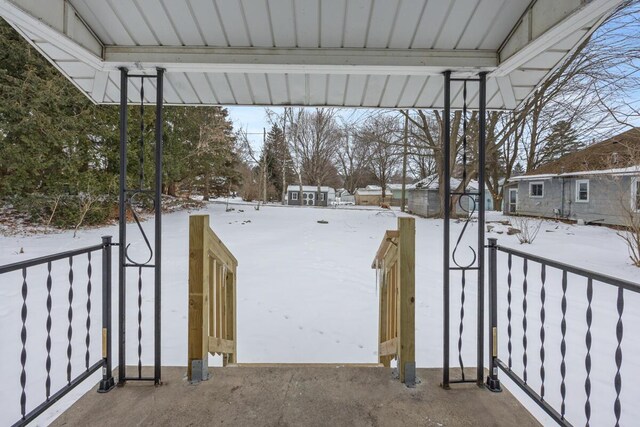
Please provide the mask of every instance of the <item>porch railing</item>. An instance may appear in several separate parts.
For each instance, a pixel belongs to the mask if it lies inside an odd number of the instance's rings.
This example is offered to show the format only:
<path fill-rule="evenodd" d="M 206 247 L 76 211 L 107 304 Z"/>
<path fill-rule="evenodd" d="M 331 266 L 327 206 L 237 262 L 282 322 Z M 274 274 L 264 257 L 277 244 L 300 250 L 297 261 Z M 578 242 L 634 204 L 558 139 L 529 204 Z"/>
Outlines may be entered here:
<path fill-rule="evenodd" d="M 513 249 L 498 246 L 496 239 L 489 239 L 489 264 L 490 372 L 486 383 L 490 389 L 499 390 L 498 367 L 555 421 L 561 425 L 591 425 L 608 424 L 619 426 L 622 412 L 623 316 L 625 296 L 637 304 L 640 300 L 640 285 Z M 506 271 L 501 278 L 498 274 L 498 253 L 506 254 Z M 498 316 L 506 323 L 506 338 L 501 332 L 504 328 L 498 328 Z M 498 281 L 503 278 L 507 287 L 501 287 L 502 294 L 498 299 Z M 636 343 L 640 337 L 631 335 L 627 340 L 629 345 Z M 498 337 L 507 342 L 506 349 L 498 346 Z M 584 358 L 583 363 L 573 363 L 581 354 Z M 638 398 L 629 394 L 629 401 Z"/>
<path fill-rule="evenodd" d="M 398 371 L 401 382 L 410 385 L 415 385 L 415 218 L 398 218 L 398 230 L 387 230 L 372 264 L 372 268 L 377 269 L 380 292 L 379 297 L 379 362 L 388 368 L 392 359 L 397 359 Z"/>
<path fill-rule="evenodd" d="M 208 353 L 222 355 L 224 365 L 237 362 L 236 317 L 236 275 L 238 263 L 234 256 L 209 226 L 209 215 L 194 215 L 189 217 L 189 270 L 188 347 L 188 380 L 195 382 L 208 379 Z"/>
<path fill-rule="evenodd" d="M 16 364 L 20 371 L 17 400 L 20 406 L 20 417 L 13 426 L 20 426 L 28 424 L 99 369 L 103 370 L 98 392 L 107 392 L 114 386 L 111 365 L 111 236 L 102 237 L 101 244 L 1 266 L 0 275 L 3 286 L 10 286 L 17 272 L 22 302 L 20 314 L 21 328 L 19 333 L 21 345 L 20 357 Z M 97 338 L 92 335 L 92 314 L 95 278 L 93 271 L 95 261 L 93 255 L 99 251 L 101 256 L 102 320 L 101 342 L 103 351 L 99 355 L 91 353 L 91 343 Z M 36 392 L 32 381 L 28 381 L 33 365 L 28 364 L 30 349 L 37 345 L 28 328 L 36 327 L 46 329 L 46 337 L 42 343 L 46 352 L 45 364 L 37 369 L 43 372 L 42 389 Z M 55 347 L 55 329 L 56 315 L 52 316 L 53 304 L 67 306 L 65 362 L 59 363 L 54 359 L 56 352 L 52 350 L 52 339 Z M 74 312 L 74 302 L 81 298 L 87 312 L 82 314 L 85 328 L 83 348 L 77 349 L 73 347 L 74 339 L 74 320 L 81 314 Z M 52 386 L 52 366 L 66 366 L 66 379 L 63 386 L 56 390 Z M 63 291 L 58 287 L 67 287 L 65 302 L 55 301 L 58 293 Z M 78 350 L 84 355 L 82 366 L 76 366 Z M 29 398 L 30 393 L 41 397 L 44 390 L 44 400 Z M 74 266 L 74 261 L 77 265 L 82 262 L 83 275 Z M 46 297 L 45 306 L 35 305 Z M 40 318 L 45 311 L 46 318 Z"/>

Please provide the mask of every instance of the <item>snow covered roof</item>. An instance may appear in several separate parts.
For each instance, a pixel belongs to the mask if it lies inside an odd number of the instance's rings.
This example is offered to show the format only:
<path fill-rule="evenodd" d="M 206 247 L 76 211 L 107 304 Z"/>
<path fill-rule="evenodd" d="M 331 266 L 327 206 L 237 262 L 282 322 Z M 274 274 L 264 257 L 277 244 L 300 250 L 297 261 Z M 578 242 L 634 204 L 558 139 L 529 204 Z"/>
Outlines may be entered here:
<path fill-rule="evenodd" d="M 387 187 L 390 190 L 400 190 L 402 189 L 402 185 L 401 183 L 399 184 L 388 184 Z M 411 189 L 415 187 L 415 184 L 405 184 L 405 189 L 407 190 Z"/>
<path fill-rule="evenodd" d="M 631 176 L 640 175 L 640 165 L 636 166 L 632 166 L 623 168 L 618 168 L 598 170 L 591 170 L 575 172 L 570 172 L 555 174 L 526 175 L 510 178 L 509 182 L 540 180 L 549 179 L 559 177 L 595 176 L 602 175 L 620 176 L 631 175 Z"/>
<path fill-rule="evenodd" d="M 525 100 L 556 66 L 590 35 L 622 0 L 563 1 L 499 0 L 379 1 L 371 0 L 277 1 L 213 0 L 170 1 L 40 0 L 0 0 L 0 14 L 85 95 L 98 105 L 119 103 L 121 66 L 138 74 L 155 75 L 157 68 L 165 69 L 164 103 L 184 105 L 288 105 L 388 108 L 443 108 L 443 72 L 450 69 L 455 77 L 476 76 L 478 72 L 487 72 L 487 107 L 491 109 L 514 109 Z M 462 82 L 454 81 L 451 88 L 453 109 L 462 108 Z M 129 81 L 129 102 L 139 102 L 139 81 Z M 154 102 L 153 80 L 144 81 L 147 102 Z"/>
<path fill-rule="evenodd" d="M 355 195 L 366 196 L 381 196 L 382 194 L 382 188 L 377 186 L 368 186 L 365 188 L 357 188 L 355 192 Z M 387 195 L 391 195 L 391 192 L 392 191 L 388 190 L 384 192 Z M 370 187 L 378 187 L 376 188 L 368 188 Z"/>
<path fill-rule="evenodd" d="M 318 188 L 318 186 L 307 185 L 303 185 L 302 187 L 302 191 L 307 192 L 317 192 Z M 320 186 L 320 191 L 322 192 L 335 193 L 335 191 L 333 188 L 326 186 Z M 290 185 L 287 187 L 287 191 L 300 191 L 300 186 L 298 185 Z"/>
<path fill-rule="evenodd" d="M 439 190 L 438 176 L 437 174 L 433 174 L 414 184 L 414 188 L 418 189 L 435 190 Z M 456 189 L 461 184 L 461 180 L 456 178 L 450 178 L 450 185 L 451 189 Z M 467 186 L 467 190 L 478 190 L 478 184 L 476 180 L 471 180 Z"/>

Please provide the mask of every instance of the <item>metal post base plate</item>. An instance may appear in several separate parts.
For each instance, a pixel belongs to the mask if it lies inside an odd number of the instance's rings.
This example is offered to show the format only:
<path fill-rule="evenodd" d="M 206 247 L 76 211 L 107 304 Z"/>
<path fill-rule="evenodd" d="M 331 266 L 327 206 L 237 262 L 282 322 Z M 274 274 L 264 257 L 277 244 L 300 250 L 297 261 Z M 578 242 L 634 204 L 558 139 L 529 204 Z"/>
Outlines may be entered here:
<path fill-rule="evenodd" d="M 111 378 L 101 380 L 99 384 L 99 387 L 97 391 L 99 393 L 106 393 L 108 392 L 115 387 L 115 382 L 113 377 L 109 377 Z"/>
<path fill-rule="evenodd" d="M 416 367 L 415 362 L 411 362 L 409 363 L 405 363 L 405 380 L 404 382 L 406 386 L 411 388 L 415 387 L 416 383 Z"/>
<path fill-rule="evenodd" d="M 488 376 L 485 384 L 487 388 L 488 389 L 493 392 L 501 392 L 502 390 L 500 382 L 497 378 L 493 378 L 490 376 Z"/>
<path fill-rule="evenodd" d="M 190 382 L 193 384 L 208 380 L 209 378 L 208 366 L 208 362 L 205 358 L 204 360 L 192 360 L 192 377 Z"/>

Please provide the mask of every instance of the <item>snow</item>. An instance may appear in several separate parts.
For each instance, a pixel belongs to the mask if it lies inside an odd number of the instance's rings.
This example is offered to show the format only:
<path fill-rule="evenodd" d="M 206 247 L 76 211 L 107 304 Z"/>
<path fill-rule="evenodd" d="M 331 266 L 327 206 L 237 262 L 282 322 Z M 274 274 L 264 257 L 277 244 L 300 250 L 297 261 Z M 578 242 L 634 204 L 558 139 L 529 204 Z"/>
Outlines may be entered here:
<path fill-rule="evenodd" d="M 212 203 L 195 214 L 210 214 L 211 227 L 238 259 L 237 325 L 239 362 L 377 363 L 378 303 L 375 271 L 369 267 L 386 229 L 396 229 L 399 212 L 370 207 L 329 208 L 264 205 L 257 211 L 251 204 L 232 202 L 233 211 L 225 212 L 225 203 Z M 506 228 L 498 223 L 488 237 L 498 237 L 499 244 L 637 282 L 640 271 L 629 263 L 625 245 L 611 228 L 571 225 L 546 221 L 533 245 L 519 245 L 515 236 L 497 233 Z M 442 367 L 442 220 L 416 218 L 416 355 L 418 367 Z M 163 216 L 162 365 L 186 365 L 188 212 L 177 212 Z M 616 298 L 615 289 L 596 283 L 594 287 L 592 398 L 593 425 L 612 424 L 614 398 Z M 0 288 L 0 340 L 3 344 L 0 354 L 0 426 L 19 418 L 21 277 L 19 273 L 3 276 Z M 567 415 L 576 424 L 584 424 L 585 293 L 585 281 L 570 274 L 567 316 Z M 29 271 L 27 362 L 27 411 L 44 396 L 46 299 L 45 270 Z M 117 226 L 81 231 L 75 240 L 70 232 L 44 235 L 0 237 L 0 265 L 98 243 L 102 234 L 117 237 Z M 640 407 L 632 402 L 640 393 L 640 359 L 631 356 L 640 353 L 640 295 L 625 292 L 624 316 L 622 426 L 640 417 Z M 561 285 L 559 273 L 548 268 L 546 282 L 546 391 L 548 400 L 559 406 Z M 54 263 L 52 353 L 52 392 L 66 382 L 68 266 L 65 262 Z M 528 370 L 530 386 L 539 388 L 539 266 L 529 262 L 528 285 Z M 73 377 L 83 365 L 86 312 L 86 260 L 74 259 L 74 330 Z M 512 275 L 513 370 L 522 373 L 523 303 L 522 262 L 514 258 Z M 466 366 L 475 366 L 475 281 L 467 277 L 463 355 Z M 133 270 L 128 278 L 127 364 L 137 363 L 137 282 Z M 91 361 L 100 352 L 100 257 L 95 253 L 93 264 Z M 146 275 L 143 290 L 143 364 L 152 364 L 152 283 Z M 499 254 L 499 343 L 501 359 L 507 361 L 506 304 L 506 255 Z M 460 284 L 458 276 L 451 279 L 451 367 L 457 366 L 457 343 Z M 94 384 L 87 382 L 41 418 L 44 425 Z M 468 245 L 473 245 L 478 224 L 473 222 L 462 241 L 459 258 L 464 262 Z M 133 224 L 127 228 L 132 240 L 132 255 L 141 257 L 145 254 Z M 541 410 L 530 402 L 526 405 L 547 425 Z M 114 301 L 117 297 L 116 247 L 114 250 Z M 452 220 L 452 243 L 463 224 Z M 526 403 L 527 399 L 500 375 L 501 380 Z M 488 222 L 506 219 L 499 213 L 488 213 Z M 113 327 L 116 336 L 117 306 L 114 302 Z"/>
<path fill-rule="evenodd" d="M 615 168 L 599 170 L 592 170 L 568 172 L 555 174 L 522 175 L 520 176 L 510 178 L 509 182 L 532 180 L 533 179 L 546 179 L 558 177 L 588 176 L 603 175 L 621 176 L 630 175 L 640 175 L 640 166 L 630 166 L 623 168 Z"/>

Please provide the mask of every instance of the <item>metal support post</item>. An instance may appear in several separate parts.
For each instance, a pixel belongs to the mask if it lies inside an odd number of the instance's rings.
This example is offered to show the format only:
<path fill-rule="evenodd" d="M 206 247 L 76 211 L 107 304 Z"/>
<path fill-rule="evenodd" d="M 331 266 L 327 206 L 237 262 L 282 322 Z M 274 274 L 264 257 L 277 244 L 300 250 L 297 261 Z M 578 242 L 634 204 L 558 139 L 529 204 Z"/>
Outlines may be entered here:
<path fill-rule="evenodd" d="M 102 253 L 102 356 L 104 364 L 102 368 L 102 379 L 99 385 L 98 392 L 105 393 L 111 390 L 115 384 L 112 372 L 112 366 L 111 317 L 112 313 L 111 290 L 112 282 L 111 278 L 112 258 L 112 236 L 102 236 L 102 242 L 103 246 Z"/>
<path fill-rule="evenodd" d="M 155 198 L 156 202 L 155 213 L 155 258 L 154 263 L 155 267 L 154 294 L 155 301 L 154 312 L 155 335 L 154 344 L 154 384 L 159 385 L 161 377 L 161 234 L 162 230 L 161 217 L 162 178 L 163 134 L 163 83 L 164 69 L 158 69 L 156 79 L 156 100 L 155 135 Z"/>
<path fill-rule="evenodd" d="M 477 294 L 477 369 L 476 382 L 478 386 L 483 387 L 484 367 L 484 291 L 484 278 L 485 260 L 484 256 L 485 224 L 485 175 L 486 153 L 486 73 L 479 73 L 479 127 L 478 150 L 478 185 L 479 189 L 478 232 L 478 270 L 477 281 L 478 285 Z"/>
<path fill-rule="evenodd" d="M 488 268 L 489 290 L 489 331 L 488 331 L 490 355 L 489 360 L 489 374 L 486 380 L 486 387 L 493 392 L 498 392 L 502 391 L 498 375 L 497 356 L 498 358 L 497 343 L 497 238 L 488 238 Z"/>
<path fill-rule="evenodd" d="M 449 240 L 450 228 L 450 199 L 451 195 L 450 182 L 450 100 L 451 71 L 444 71 L 444 120 L 442 132 L 444 133 L 443 160 L 443 165 L 444 173 L 443 182 L 445 190 L 444 201 L 444 225 L 443 229 L 444 233 L 443 262 L 443 373 L 442 388 L 449 389 L 449 321 L 450 289 L 449 276 L 450 262 L 449 258 L 450 254 L 450 244 Z"/>
<path fill-rule="evenodd" d="M 119 278 L 119 296 L 118 310 L 119 321 L 118 325 L 119 329 L 118 335 L 119 345 L 118 351 L 119 355 L 118 384 L 124 384 L 126 377 L 125 355 L 126 343 L 125 334 L 126 306 L 125 302 L 126 288 L 126 270 L 125 266 L 126 260 L 125 256 L 126 246 L 126 184 L 127 162 L 127 109 L 128 97 L 127 93 L 128 81 L 128 71 L 124 68 L 120 68 L 120 106 L 119 118 L 120 132 L 120 165 L 119 188 L 119 256 L 118 260 Z"/>

